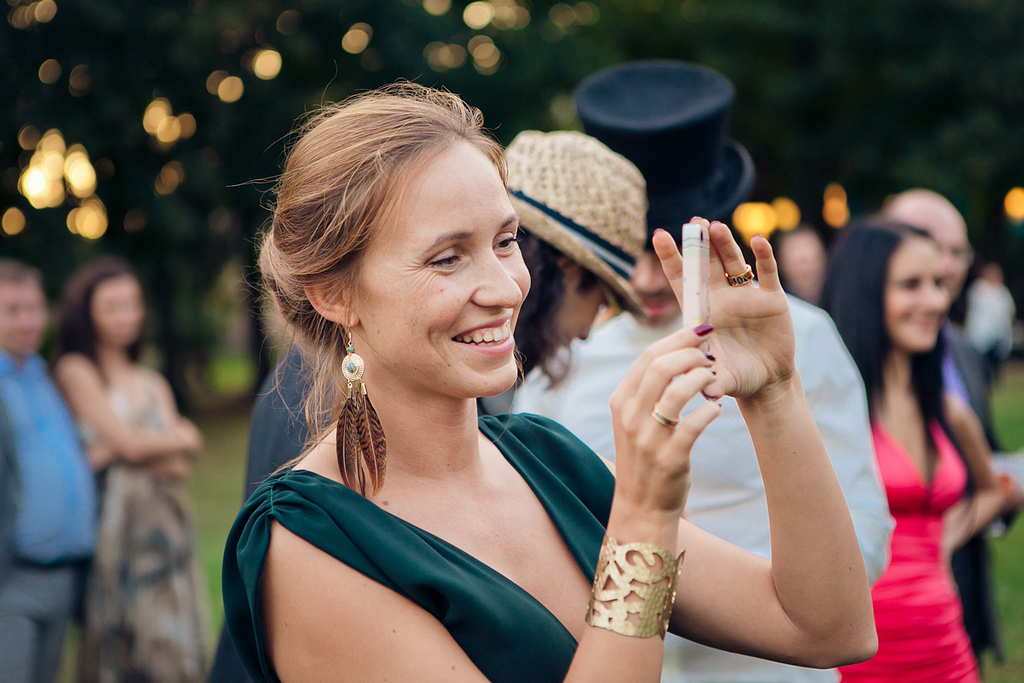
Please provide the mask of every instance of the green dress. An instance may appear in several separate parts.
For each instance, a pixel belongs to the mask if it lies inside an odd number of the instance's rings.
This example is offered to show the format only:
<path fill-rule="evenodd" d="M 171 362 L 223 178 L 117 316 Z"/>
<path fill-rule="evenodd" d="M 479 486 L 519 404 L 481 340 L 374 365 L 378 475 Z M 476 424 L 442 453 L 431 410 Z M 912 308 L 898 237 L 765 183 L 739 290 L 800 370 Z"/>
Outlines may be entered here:
<path fill-rule="evenodd" d="M 561 681 L 567 672 L 578 643 L 556 617 L 526 591 L 490 567 L 447 542 L 391 514 L 342 485 L 311 472 L 291 470 L 269 477 L 244 505 L 228 537 L 223 569 L 223 590 L 227 629 L 249 675 L 256 681 L 278 682 L 269 658 L 260 621 L 259 582 L 274 519 L 296 535 L 381 584 L 410 599 L 443 623 L 454 639 L 491 682 Z M 612 501 L 614 479 L 599 457 L 563 427 L 546 419 L 530 415 L 481 416 L 479 427 L 535 492 L 587 579 L 592 580 Z"/>

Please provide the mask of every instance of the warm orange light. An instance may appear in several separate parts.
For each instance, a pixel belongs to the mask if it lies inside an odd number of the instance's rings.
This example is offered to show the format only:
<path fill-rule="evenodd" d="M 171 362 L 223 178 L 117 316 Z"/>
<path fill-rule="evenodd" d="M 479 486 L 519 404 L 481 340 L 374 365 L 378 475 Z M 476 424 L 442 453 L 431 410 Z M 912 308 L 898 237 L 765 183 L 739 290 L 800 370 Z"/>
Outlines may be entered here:
<path fill-rule="evenodd" d="M 771 204 L 776 216 L 778 229 L 785 231 L 791 230 L 799 225 L 801 218 L 801 213 L 799 208 L 793 200 L 787 197 L 782 196 L 775 199 Z"/>
<path fill-rule="evenodd" d="M 26 220 L 24 215 L 17 207 L 9 207 L 3 214 L 0 224 L 4 233 L 10 236 L 16 235 L 22 232 L 26 224 Z"/>
<path fill-rule="evenodd" d="M 759 234 L 766 238 L 777 228 L 777 218 L 774 210 L 770 204 L 759 202 L 748 202 L 738 206 L 734 212 L 732 218 L 733 227 L 738 231 L 748 245 L 753 236 Z"/>
<path fill-rule="evenodd" d="M 1004 201 L 1004 209 L 1007 216 L 1013 223 L 1020 223 L 1024 222 L 1024 188 L 1020 187 L 1013 187 L 1006 195 Z"/>
<path fill-rule="evenodd" d="M 233 76 L 228 76 L 219 83 L 216 90 L 218 98 L 226 103 L 233 103 L 239 100 L 244 93 L 244 83 L 239 77 Z"/>
<path fill-rule="evenodd" d="M 254 74 L 259 78 L 263 80 L 270 80 L 276 77 L 279 73 L 282 67 L 282 59 L 280 53 L 271 49 L 262 49 L 254 57 L 252 66 Z"/>

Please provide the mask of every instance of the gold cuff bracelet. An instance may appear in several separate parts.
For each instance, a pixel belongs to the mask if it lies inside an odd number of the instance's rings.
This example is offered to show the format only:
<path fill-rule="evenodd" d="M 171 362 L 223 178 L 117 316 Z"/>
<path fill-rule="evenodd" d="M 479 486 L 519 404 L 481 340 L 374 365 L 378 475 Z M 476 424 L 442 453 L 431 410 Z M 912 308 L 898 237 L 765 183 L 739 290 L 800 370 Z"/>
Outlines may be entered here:
<path fill-rule="evenodd" d="M 628 636 L 645 638 L 657 635 L 663 638 L 667 630 L 675 595 L 676 582 L 682 555 L 674 557 L 665 549 L 649 543 L 618 544 L 612 536 L 606 536 L 599 557 L 587 617 L 587 624 Z"/>

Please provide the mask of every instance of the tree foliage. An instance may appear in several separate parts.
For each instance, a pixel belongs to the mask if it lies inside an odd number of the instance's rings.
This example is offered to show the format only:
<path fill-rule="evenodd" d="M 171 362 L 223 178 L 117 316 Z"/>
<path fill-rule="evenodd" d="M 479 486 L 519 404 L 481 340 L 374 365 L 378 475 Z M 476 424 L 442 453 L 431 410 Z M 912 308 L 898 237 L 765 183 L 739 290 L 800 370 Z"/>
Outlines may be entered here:
<path fill-rule="evenodd" d="M 481 108 L 503 143 L 523 129 L 572 127 L 571 92 L 580 80 L 596 70 L 628 59 L 655 57 L 693 60 L 723 71 L 738 88 L 731 134 L 750 149 L 759 167 L 757 198 L 791 195 L 815 223 L 825 183 L 838 180 L 846 187 L 854 213 L 873 209 L 887 194 L 913 186 L 929 186 L 951 197 L 967 216 L 976 246 L 1006 263 L 1024 254 L 1002 218 L 1002 198 L 1010 187 L 1024 184 L 1024 4 L 1008 0 L 615 0 L 566 4 L 547 1 L 327 0 L 192 0 L 9 0 L 7 21 L 0 25 L 0 137 L 0 212 L 16 207 L 26 219 L 23 230 L 0 238 L 0 251 L 42 266 L 53 294 L 73 267 L 103 251 L 127 255 L 139 269 L 156 312 L 156 335 L 168 372 L 180 389 L 188 363 L 205 358 L 222 323 L 205 302 L 226 262 L 239 263 L 251 273 L 255 235 L 267 218 L 266 201 L 295 122 L 325 103 L 402 78 L 450 88 Z M 51 129 L 59 129 L 66 145 L 83 144 L 97 177 L 95 193 L 106 211 L 107 229 L 99 239 L 86 239 L 68 230 L 68 213 L 87 200 L 70 194 L 58 207 L 35 209 L 18 187 L 34 151 L 21 147 Z M 144 114 L 156 100 L 166 101 L 177 123 L 155 135 L 144 128 Z M 268 79 L 257 76 L 261 49 L 280 57 L 280 72 Z M 235 101 L 217 94 L 228 77 L 245 89 Z"/>

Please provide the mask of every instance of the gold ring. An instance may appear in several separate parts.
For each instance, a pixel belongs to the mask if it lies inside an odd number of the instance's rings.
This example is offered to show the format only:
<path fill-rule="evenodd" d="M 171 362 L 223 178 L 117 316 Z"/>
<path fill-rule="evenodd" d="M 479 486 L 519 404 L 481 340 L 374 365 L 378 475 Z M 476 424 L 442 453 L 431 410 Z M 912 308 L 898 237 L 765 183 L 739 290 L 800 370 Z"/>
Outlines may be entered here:
<path fill-rule="evenodd" d="M 663 414 L 659 409 L 658 405 L 656 403 L 652 410 L 651 414 L 654 419 L 661 424 L 672 429 L 673 429 L 678 425 L 680 421 L 678 418 L 674 419 Z"/>
<path fill-rule="evenodd" d="M 754 277 L 751 266 L 747 263 L 745 270 L 742 274 L 735 276 L 726 275 L 728 284 L 735 287 L 745 285 L 754 279 Z"/>

